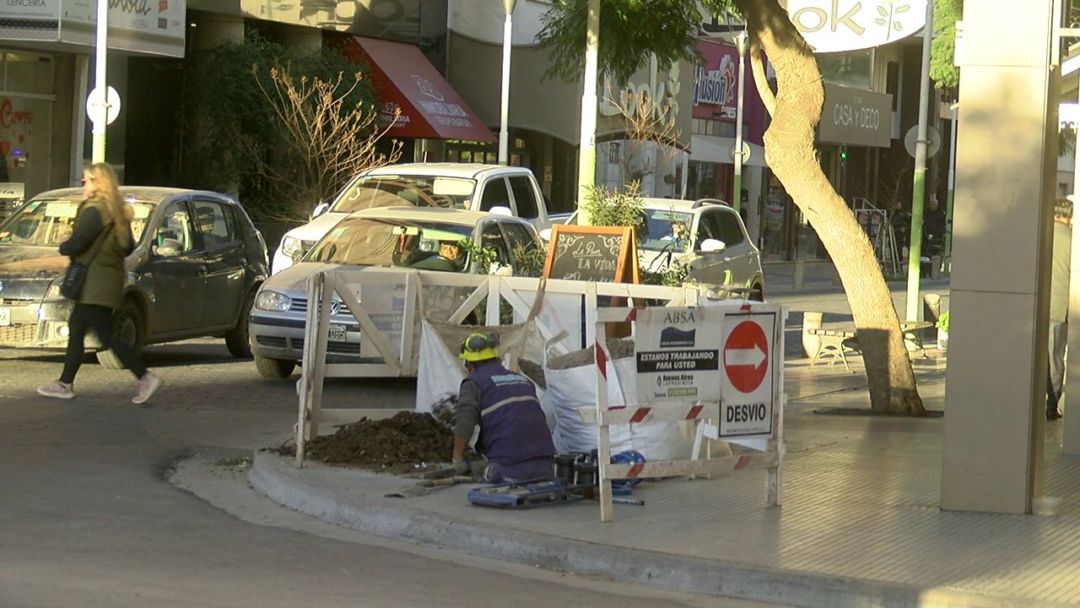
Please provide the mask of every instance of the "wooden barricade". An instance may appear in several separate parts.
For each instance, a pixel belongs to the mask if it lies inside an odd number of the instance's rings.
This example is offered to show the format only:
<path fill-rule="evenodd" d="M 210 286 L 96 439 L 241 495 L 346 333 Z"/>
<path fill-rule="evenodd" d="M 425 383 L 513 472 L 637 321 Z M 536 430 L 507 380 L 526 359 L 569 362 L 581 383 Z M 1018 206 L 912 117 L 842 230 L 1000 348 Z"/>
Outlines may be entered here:
<path fill-rule="evenodd" d="M 485 301 L 485 325 L 501 325 L 502 303 L 508 304 L 516 318 L 527 318 L 536 299 L 552 295 L 570 295 L 583 297 L 585 342 L 593 342 L 599 297 L 620 297 L 640 307 L 648 300 L 662 301 L 671 305 L 688 305 L 697 301 L 700 292 L 693 285 L 676 288 L 662 286 L 477 275 L 419 271 L 405 269 L 373 272 L 369 269 L 339 269 L 315 273 L 308 281 L 308 303 L 301 379 L 298 386 L 299 402 L 296 430 L 296 464 L 303 466 L 305 442 L 318 434 L 323 382 L 328 377 L 415 377 L 418 367 L 420 326 L 425 290 L 448 288 L 472 290 L 445 318 L 450 323 L 461 323 Z M 375 362 L 355 363 L 325 363 L 331 315 L 325 312 L 336 310 L 335 305 L 344 306 L 360 326 L 362 352 L 372 352 Z M 385 302 L 387 292 L 397 293 L 400 306 L 400 334 L 380 330 L 372 316 L 385 317 L 388 311 L 372 309 L 371 300 Z M 550 319 L 536 318 L 534 323 L 545 340 L 557 340 L 566 335 L 566 330 Z M 371 297 L 357 298 L 359 289 L 379 285 Z M 577 350 L 564 343 L 556 351 Z"/>

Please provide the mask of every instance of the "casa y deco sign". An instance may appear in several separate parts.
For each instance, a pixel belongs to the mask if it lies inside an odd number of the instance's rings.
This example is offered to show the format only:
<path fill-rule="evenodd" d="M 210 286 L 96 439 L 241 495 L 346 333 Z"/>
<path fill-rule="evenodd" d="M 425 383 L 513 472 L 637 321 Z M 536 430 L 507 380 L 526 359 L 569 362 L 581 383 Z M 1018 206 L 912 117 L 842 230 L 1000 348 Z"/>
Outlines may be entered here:
<path fill-rule="evenodd" d="M 794 25 L 815 52 L 822 53 L 849 51 L 872 48 L 900 40 L 921 30 L 925 24 L 927 0 L 786 0 L 785 7 Z"/>

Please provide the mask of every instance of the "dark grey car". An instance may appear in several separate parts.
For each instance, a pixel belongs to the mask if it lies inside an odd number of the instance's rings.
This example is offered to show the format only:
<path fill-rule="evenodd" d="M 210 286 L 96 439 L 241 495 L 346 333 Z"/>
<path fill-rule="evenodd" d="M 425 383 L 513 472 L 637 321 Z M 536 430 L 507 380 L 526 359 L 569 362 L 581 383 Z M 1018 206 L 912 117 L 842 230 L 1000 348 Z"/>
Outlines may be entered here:
<path fill-rule="evenodd" d="M 255 292 L 269 274 L 265 243 L 242 206 L 230 197 L 214 192 L 148 187 L 120 187 L 120 194 L 135 211 L 132 226 L 137 245 L 126 261 L 125 301 L 116 318 L 118 334 L 139 350 L 145 345 L 204 336 L 224 336 L 230 353 L 239 357 L 249 356 L 248 318 Z M 71 235 L 76 209 L 83 196 L 82 189 L 70 188 L 40 193 L 0 225 L 0 345 L 35 348 L 64 347 L 68 333 L 67 321 L 72 303 L 59 295 L 58 282 L 68 261 L 56 248 Z M 120 366 L 110 351 L 100 351 L 97 356 L 104 366 Z"/>

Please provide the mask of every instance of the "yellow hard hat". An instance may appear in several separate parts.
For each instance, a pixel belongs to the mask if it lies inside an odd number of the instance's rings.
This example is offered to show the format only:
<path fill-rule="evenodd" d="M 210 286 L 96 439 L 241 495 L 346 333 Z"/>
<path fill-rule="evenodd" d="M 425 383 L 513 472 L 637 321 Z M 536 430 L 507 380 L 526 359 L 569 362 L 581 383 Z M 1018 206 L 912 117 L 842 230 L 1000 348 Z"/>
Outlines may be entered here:
<path fill-rule="evenodd" d="M 471 362 L 481 361 L 491 359 L 496 359 L 498 356 L 496 349 L 498 342 L 498 338 L 497 334 L 491 333 L 487 334 L 477 333 L 472 333 L 462 342 L 459 358 L 466 361 Z"/>

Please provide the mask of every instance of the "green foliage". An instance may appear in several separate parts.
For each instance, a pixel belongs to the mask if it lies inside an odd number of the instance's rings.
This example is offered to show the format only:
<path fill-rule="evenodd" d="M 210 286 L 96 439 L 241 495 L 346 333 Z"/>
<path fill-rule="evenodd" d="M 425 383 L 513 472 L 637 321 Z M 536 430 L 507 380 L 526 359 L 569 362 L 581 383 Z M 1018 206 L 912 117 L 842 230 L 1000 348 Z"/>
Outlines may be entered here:
<path fill-rule="evenodd" d="M 482 273 L 487 273 L 493 263 L 497 261 L 498 255 L 495 249 L 481 246 L 468 239 L 457 242 L 461 249 L 467 254 L 471 264 L 480 269 Z"/>
<path fill-rule="evenodd" d="M 624 191 L 612 191 L 600 186 L 591 186 L 587 192 L 582 207 L 589 217 L 592 225 L 602 226 L 632 227 L 635 232 L 635 237 L 639 240 L 644 237 L 645 219 L 643 211 L 643 200 L 640 194 L 640 184 L 635 181 L 629 184 Z"/>
<path fill-rule="evenodd" d="M 546 249 L 534 246 L 525 246 L 518 244 L 511 249 L 511 258 L 515 276 L 536 277 L 541 276 L 546 259 Z"/>
<path fill-rule="evenodd" d="M 601 4 L 598 61 L 600 75 L 610 75 L 616 82 L 624 82 L 648 60 L 650 54 L 655 54 L 660 70 L 666 69 L 681 59 L 692 60 L 697 56 L 693 37 L 702 19 L 696 3 L 685 0 L 603 0 Z M 580 77 L 584 67 L 582 60 L 585 52 L 588 6 L 588 0 L 553 0 L 551 8 L 542 18 L 543 27 L 538 35 L 538 42 L 551 50 L 551 65 L 546 75 L 572 81 Z"/>
<path fill-rule="evenodd" d="M 317 80 L 332 83 L 344 74 L 351 85 L 354 75 L 364 73 L 366 68 L 353 64 L 334 50 L 302 51 L 280 45 L 252 34 L 241 43 L 228 42 L 202 57 L 188 80 L 185 124 L 194 125 L 185 142 L 184 184 L 228 192 L 238 192 L 245 205 L 257 219 L 286 215 L 289 209 L 299 203 L 309 207 L 318 200 L 296 201 L 284 200 L 267 176 L 266 166 L 272 167 L 270 173 L 287 175 L 288 164 L 296 161 L 283 151 L 288 149 L 288 130 L 277 117 L 264 91 L 274 89 L 272 70 L 284 70 L 295 84 Z M 375 107 L 376 99 L 369 80 L 362 77 L 357 86 L 346 88 L 347 95 L 342 106 L 343 113 L 359 107 Z M 322 197 L 329 197 L 334 192 L 325 192 Z"/>
<path fill-rule="evenodd" d="M 938 88 L 952 88 L 958 86 L 959 80 L 959 69 L 953 64 L 954 56 L 956 29 L 956 21 L 962 17 L 962 0 L 934 0 L 934 36 L 931 48 L 931 56 L 930 77 Z"/>
<path fill-rule="evenodd" d="M 660 285 L 674 287 L 679 287 L 692 282 L 689 278 L 689 269 L 687 265 L 674 258 L 667 267 L 659 271 L 639 270 L 641 284 Z"/>
<path fill-rule="evenodd" d="M 936 327 L 948 332 L 949 328 L 949 320 L 950 316 L 948 310 L 940 315 L 938 319 L 935 323 Z"/>

